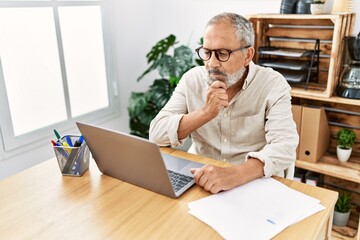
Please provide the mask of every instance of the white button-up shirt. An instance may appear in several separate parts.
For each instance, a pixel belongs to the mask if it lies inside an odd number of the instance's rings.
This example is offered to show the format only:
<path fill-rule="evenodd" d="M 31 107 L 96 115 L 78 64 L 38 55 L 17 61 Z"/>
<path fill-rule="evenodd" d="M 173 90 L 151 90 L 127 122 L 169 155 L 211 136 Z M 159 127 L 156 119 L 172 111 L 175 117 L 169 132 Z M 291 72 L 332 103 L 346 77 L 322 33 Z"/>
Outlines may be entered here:
<path fill-rule="evenodd" d="M 252 61 L 249 66 L 249 71 L 242 88 L 231 100 L 227 108 L 224 108 L 218 116 L 195 131 L 191 135 L 194 149 L 197 154 L 220 160 L 227 161 L 233 164 L 240 164 L 250 157 L 259 158 L 264 164 L 264 173 L 266 177 L 274 175 L 284 176 L 284 171 L 295 161 L 296 155 L 295 151 L 298 143 L 298 136 L 295 124 L 292 117 L 290 87 L 282 75 L 274 70 L 255 65 Z M 193 68 L 183 75 L 171 98 L 166 105 L 152 121 L 150 127 L 150 140 L 161 146 L 179 146 L 187 139 L 178 139 L 177 132 L 180 121 L 183 115 L 202 108 L 205 104 L 209 85 L 206 80 L 207 72 L 204 66 Z"/>

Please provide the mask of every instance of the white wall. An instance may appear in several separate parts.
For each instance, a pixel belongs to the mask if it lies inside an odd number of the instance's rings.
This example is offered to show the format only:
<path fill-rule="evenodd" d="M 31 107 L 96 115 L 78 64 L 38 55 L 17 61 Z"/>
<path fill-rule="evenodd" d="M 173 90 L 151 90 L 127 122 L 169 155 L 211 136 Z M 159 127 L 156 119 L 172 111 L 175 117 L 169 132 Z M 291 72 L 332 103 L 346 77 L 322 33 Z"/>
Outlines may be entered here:
<path fill-rule="evenodd" d="M 354 28 L 353 35 L 357 35 L 360 31 L 360 0 L 353 0 L 353 12 L 357 13 L 356 14 L 355 23 Z"/>
<path fill-rule="evenodd" d="M 111 25 L 110 25 L 112 46 L 110 50 L 114 52 L 116 57 L 111 62 L 115 70 L 112 74 L 117 78 L 119 89 L 119 98 L 121 114 L 118 118 L 102 123 L 103 126 L 127 132 L 129 132 L 127 107 L 130 94 L 133 91 L 144 91 L 152 82 L 156 73 L 151 74 L 139 82 L 135 81 L 147 67 L 145 56 L 147 53 L 156 42 L 172 33 L 176 35 L 180 44 L 187 44 L 194 49 L 202 35 L 204 27 L 208 19 L 214 15 L 226 11 L 230 11 L 239 13 L 243 15 L 247 15 L 259 13 L 278 13 L 279 11 L 281 0 L 184 0 L 180 1 L 170 0 L 134 0 L 128 1 L 108 0 Z M 0 161 L 0 179 L 8 176 L 46 160 L 55 156 L 53 150 L 47 139 L 43 145 L 36 149 L 24 153 L 20 153 L 13 157 Z M 360 15 L 360 0 L 354 0 L 354 9 L 358 9 L 357 14 Z M 360 17 L 356 20 L 354 32 L 358 33 L 360 29 Z M 68 130 L 75 133 L 76 128 Z"/>
<path fill-rule="evenodd" d="M 259 13 L 279 13 L 281 0 L 202 0 L 186 0 L 180 1 L 168 0 L 156 0 L 157 7 L 156 10 L 156 34 L 158 38 L 164 37 L 170 32 L 179 37 L 180 42 L 185 44 L 188 43 L 192 46 L 196 47 L 198 41 L 202 35 L 205 25 L 210 18 L 215 15 L 224 12 L 235 12 L 244 15 L 249 15 Z"/>

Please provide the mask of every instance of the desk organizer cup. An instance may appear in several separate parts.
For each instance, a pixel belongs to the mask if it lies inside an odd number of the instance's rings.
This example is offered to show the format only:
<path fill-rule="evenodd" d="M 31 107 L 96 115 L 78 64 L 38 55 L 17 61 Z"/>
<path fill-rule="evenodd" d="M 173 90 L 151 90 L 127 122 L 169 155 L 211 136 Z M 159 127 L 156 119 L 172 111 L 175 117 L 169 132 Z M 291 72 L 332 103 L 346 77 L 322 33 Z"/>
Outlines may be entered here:
<path fill-rule="evenodd" d="M 82 176 L 85 171 L 89 168 L 90 152 L 88 146 L 84 140 L 80 147 L 60 146 L 53 146 L 55 153 L 61 173 L 65 176 Z M 75 143 L 79 138 L 81 136 L 71 135 L 66 135 L 61 138 L 60 142 L 67 142 L 66 137 L 70 138 L 71 142 Z"/>

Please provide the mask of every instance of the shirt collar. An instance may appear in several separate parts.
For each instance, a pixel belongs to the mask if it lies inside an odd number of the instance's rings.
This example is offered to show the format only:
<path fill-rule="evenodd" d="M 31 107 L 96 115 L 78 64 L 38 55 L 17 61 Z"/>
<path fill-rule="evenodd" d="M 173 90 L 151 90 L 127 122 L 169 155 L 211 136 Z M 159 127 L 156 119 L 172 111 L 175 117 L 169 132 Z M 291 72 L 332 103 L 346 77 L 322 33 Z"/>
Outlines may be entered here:
<path fill-rule="evenodd" d="M 252 60 L 248 66 L 248 73 L 244 81 L 244 83 L 242 89 L 245 90 L 247 88 L 254 78 L 255 72 L 255 65 Z"/>

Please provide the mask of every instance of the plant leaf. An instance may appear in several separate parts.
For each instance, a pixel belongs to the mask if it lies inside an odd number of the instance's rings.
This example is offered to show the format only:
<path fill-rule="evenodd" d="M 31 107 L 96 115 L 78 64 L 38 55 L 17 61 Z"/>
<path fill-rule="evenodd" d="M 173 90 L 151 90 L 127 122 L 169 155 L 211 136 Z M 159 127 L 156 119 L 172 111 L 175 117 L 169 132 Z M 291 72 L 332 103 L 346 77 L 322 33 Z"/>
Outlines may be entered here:
<path fill-rule="evenodd" d="M 157 69 L 162 77 L 171 78 L 179 78 L 187 71 L 193 66 L 193 53 L 189 47 L 182 45 L 182 46 L 175 48 L 174 52 L 173 57 L 166 55 L 162 56 L 157 62 Z"/>
<path fill-rule="evenodd" d="M 133 118 L 139 115 L 145 108 L 147 104 L 146 98 L 146 94 L 144 93 L 142 93 L 132 92 L 129 100 L 128 111 L 130 118 Z"/>
<path fill-rule="evenodd" d="M 176 43 L 176 37 L 172 34 L 169 35 L 169 36 L 161 40 L 155 44 L 147 55 L 146 54 L 148 64 L 150 64 L 150 65 L 137 79 L 137 81 L 139 81 L 147 74 L 156 68 L 158 65 L 157 61 L 163 57 L 166 54 L 170 47 L 174 46 Z"/>
<path fill-rule="evenodd" d="M 163 39 L 156 43 L 156 45 L 152 47 L 151 51 L 146 55 L 148 62 L 149 63 L 153 62 L 157 60 L 163 56 L 169 49 L 172 46 L 176 44 L 176 37 L 172 34 L 169 35 L 169 36 Z"/>

